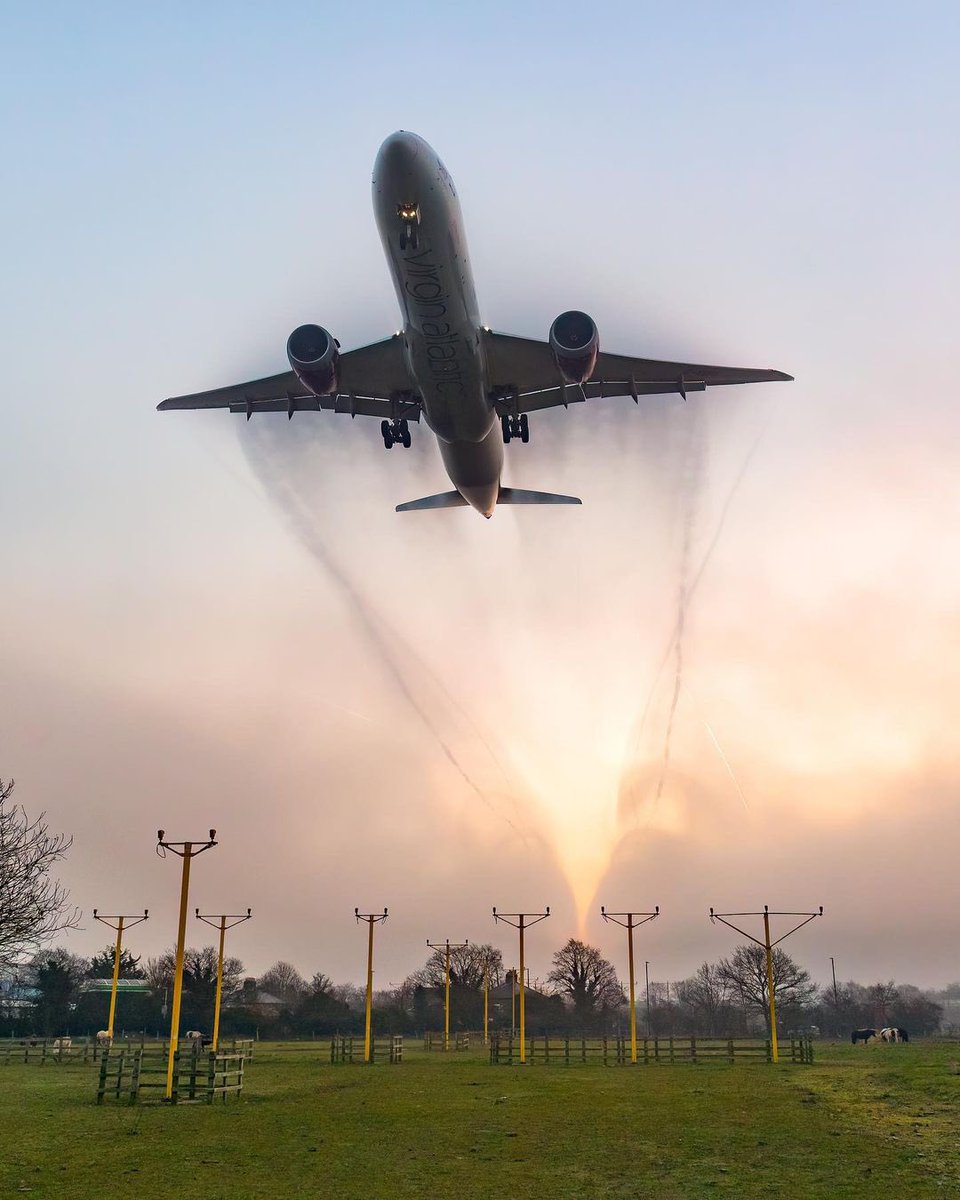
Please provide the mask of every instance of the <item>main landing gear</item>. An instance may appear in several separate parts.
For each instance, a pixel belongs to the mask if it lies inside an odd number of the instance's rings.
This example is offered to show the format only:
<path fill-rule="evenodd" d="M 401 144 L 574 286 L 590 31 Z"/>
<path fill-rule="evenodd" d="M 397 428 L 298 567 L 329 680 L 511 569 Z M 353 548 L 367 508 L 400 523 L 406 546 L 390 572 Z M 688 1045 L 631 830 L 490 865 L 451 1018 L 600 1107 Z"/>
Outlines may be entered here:
<path fill-rule="evenodd" d="M 402 444 L 406 449 L 411 447 L 411 436 L 407 420 L 402 418 L 394 421 L 383 420 L 381 424 L 381 431 L 385 448 L 389 450 L 396 443 Z"/>
<path fill-rule="evenodd" d="M 507 416 L 501 417 L 503 440 L 505 444 L 509 444 L 512 439 L 518 437 L 525 444 L 529 442 L 529 430 L 527 413 L 517 416 Z"/>

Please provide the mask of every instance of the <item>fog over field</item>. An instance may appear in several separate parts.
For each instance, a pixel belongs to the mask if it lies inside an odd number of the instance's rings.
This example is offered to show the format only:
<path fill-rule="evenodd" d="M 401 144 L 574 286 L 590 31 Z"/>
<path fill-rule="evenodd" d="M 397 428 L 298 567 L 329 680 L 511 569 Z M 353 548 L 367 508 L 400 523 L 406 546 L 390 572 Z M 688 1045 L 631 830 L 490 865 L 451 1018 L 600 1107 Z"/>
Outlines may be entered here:
<path fill-rule="evenodd" d="M 0 776 L 17 778 L 17 800 L 76 837 L 62 874 L 87 917 L 66 945 L 89 954 L 106 942 L 89 911 L 152 911 L 130 945 L 152 955 L 174 941 L 177 869 L 154 855 L 156 829 L 187 839 L 216 826 L 221 844 L 195 865 L 191 901 L 206 911 L 255 911 L 231 946 L 255 973 L 280 957 L 341 980 L 361 978 L 365 946 L 352 909 L 391 909 L 378 941 L 377 983 L 398 982 L 425 957 L 425 938 L 508 942 L 489 910 L 552 909 L 529 941 L 534 976 L 572 933 L 604 947 L 625 974 L 620 932 L 600 923 L 599 908 L 663 909 L 637 952 L 658 979 L 677 979 L 733 946 L 707 909 L 826 909 L 789 949 L 818 978 L 894 978 L 934 986 L 956 978 L 960 677 L 960 426 L 956 383 L 958 166 L 954 6 L 774 12 L 764 6 L 604 6 L 573 42 L 561 32 L 578 9 L 492 6 L 482 28 L 452 11 L 432 36 L 427 81 L 421 43 L 371 6 L 325 18 L 306 5 L 284 4 L 268 19 L 213 6 L 187 17 L 112 8 L 11 18 L 0 81 L 9 180 L 0 196 L 6 262 L 0 328 L 5 376 L 0 462 L 4 578 L 0 601 Z M 531 416 L 531 444 L 508 446 L 505 484 L 581 495 L 583 509 L 499 509 L 488 523 L 468 509 L 396 515 L 394 505 L 447 487 L 433 435 L 417 425 L 412 450 L 384 452 L 377 422 L 340 416 L 154 412 L 161 398 L 284 370 L 284 339 L 299 322 L 318 321 L 350 348 L 392 333 L 399 317 L 370 209 L 369 174 L 380 141 L 395 128 L 415 129 L 437 148 L 458 185 L 484 319 L 496 329 L 541 338 L 563 308 L 591 312 L 607 350 L 786 371 L 797 381 L 642 400 L 607 400 Z"/>

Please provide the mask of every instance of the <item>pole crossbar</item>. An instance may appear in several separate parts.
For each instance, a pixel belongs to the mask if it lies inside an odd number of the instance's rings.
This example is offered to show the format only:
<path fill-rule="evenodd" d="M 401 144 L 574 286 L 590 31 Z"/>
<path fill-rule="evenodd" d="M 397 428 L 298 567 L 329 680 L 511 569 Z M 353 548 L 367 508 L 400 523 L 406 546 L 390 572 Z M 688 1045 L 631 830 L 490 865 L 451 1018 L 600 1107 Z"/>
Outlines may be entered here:
<path fill-rule="evenodd" d="M 364 1062 L 371 1063 L 372 999 L 373 991 L 373 962 L 374 928 L 376 924 L 385 922 L 389 913 L 386 906 L 381 913 L 360 913 L 359 909 L 355 907 L 355 918 L 357 923 L 364 922 L 368 923 L 368 945 L 365 1023 Z"/>
<path fill-rule="evenodd" d="M 112 1041 L 113 1035 L 122 948 L 123 932 L 149 919 L 148 909 L 144 908 L 142 916 L 131 914 L 101 914 L 94 908 L 92 918 L 114 930 L 117 934 L 114 952 L 114 961 L 107 1031 L 108 1038 Z"/>
<path fill-rule="evenodd" d="M 519 1054 L 521 1066 L 526 1063 L 525 1024 L 525 945 L 524 936 L 526 930 L 550 916 L 550 909 L 547 905 L 544 912 L 530 913 L 498 913 L 497 908 L 493 907 L 492 912 L 495 923 L 501 921 L 519 931 Z"/>
<path fill-rule="evenodd" d="M 444 951 L 445 967 L 445 982 L 444 989 L 445 993 L 444 1008 L 444 1052 L 449 1051 L 450 1003 L 450 966 L 451 950 L 468 947 L 470 942 L 452 943 L 447 939 L 442 943 L 435 943 L 427 939 L 426 945 L 433 949 Z"/>
<path fill-rule="evenodd" d="M 628 912 L 608 913 L 603 905 L 601 908 L 601 915 L 605 921 L 614 923 L 626 929 L 628 934 L 629 1000 L 631 1047 L 631 1063 L 636 1064 L 637 1060 L 636 1009 L 633 931 L 637 928 L 657 918 L 660 911 L 658 904 L 653 912 Z"/>
<path fill-rule="evenodd" d="M 249 907 L 245 914 L 233 914 L 203 915 L 198 908 L 194 911 L 196 918 L 219 931 L 219 945 L 213 1031 L 211 1048 L 214 1053 L 218 1050 L 223 980 L 225 937 L 225 932 L 252 918 L 252 911 Z"/>
<path fill-rule="evenodd" d="M 175 1067 L 177 1060 L 179 1027 L 182 992 L 182 980 L 191 859 L 217 845 L 216 830 L 211 828 L 208 839 L 203 842 L 173 842 L 165 840 L 165 830 L 158 830 L 156 851 L 159 857 L 165 857 L 168 850 L 182 859 L 181 891 L 171 1013 L 171 1030 L 169 1042 L 166 1093 L 167 1101 L 173 1101 Z"/>
<path fill-rule="evenodd" d="M 732 912 L 720 914 L 710 907 L 710 919 L 712 923 L 720 922 L 763 948 L 765 953 L 768 1001 L 769 1005 L 771 1060 L 775 1063 L 779 1062 L 779 1051 L 776 1018 L 775 986 L 772 951 L 781 942 L 823 914 L 822 904 L 816 911 L 773 911 L 765 904 L 762 912 Z M 797 917 L 805 918 L 792 927 L 775 940 L 771 940 L 770 931 L 770 917 Z M 763 940 L 743 929 L 730 920 L 731 917 L 762 917 L 764 930 Z"/>

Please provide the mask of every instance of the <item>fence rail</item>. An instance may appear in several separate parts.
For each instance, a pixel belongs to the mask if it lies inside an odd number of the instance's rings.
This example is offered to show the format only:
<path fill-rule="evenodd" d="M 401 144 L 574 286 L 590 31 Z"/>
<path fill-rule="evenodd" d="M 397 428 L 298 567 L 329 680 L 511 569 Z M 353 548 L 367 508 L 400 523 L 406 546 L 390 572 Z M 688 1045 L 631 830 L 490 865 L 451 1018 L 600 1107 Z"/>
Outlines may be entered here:
<path fill-rule="evenodd" d="M 442 1032 L 434 1032 L 426 1031 L 423 1038 L 423 1049 L 428 1052 L 435 1051 L 443 1051 L 448 1049 L 456 1051 L 468 1051 L 471 1043 L 471 1036 L 469 1032 L 458 1032 L 446 1039 Z"/>
<path fill-rule="evenodd" d="M 101 1104 L 108 1098 L 133 1104 L 142 1099 L 158 1102 L 166 1098 L 168 1066 L 168 1054 L 154 1047 L 132 1049 L 107 1050 L 101 1055 L 96 1104 Z M 173 1083 L 170 1102 L 198 1102 L 213 1103 L 218 1097 L 222 1102 L 231 1094 L 239 1097 L 243 1090 L 246 1056 L 243 1052 L 209 1051 L 201 1054 L 179 1049 L 174 1053 Z"/>
<path fill-rule="evenodd" d="M 770 1041 L 755 1039 L 714 1038 L 690 1037 L 637 1039 L 638 1064 L 661 1064 L 752 1061 L 773 1061 Z M 630 1041 L 622 1037 L 532 1037 L 527 1040 L 527 1061 L 534 1063 L 571 1065 L 578 1064 L 623 1065 L 631 1062 Z M 490 1062 L 495 1065 L 519 1063 L 520 1039 L 494 1035 L 490 1045 Z M 805 1038 L 791 1038 L 780 1042 L 780 1057 L 796 1063 L 813 1063 L 813 1049 L 811 1041 Z"/>
<path fill-rule="evenodd" d="M 53 1065 L 74 1064 L 87 1065 L 99 1063 L 109 1050 L 132 1053 L 136 1050 L 154 1051 L 167 1055 L 170 1043 L 165 1040 L 115 1038 L 110 1046 L 98 1044 L 95 1040 L 86 1038 L 48 1039 L 31 1038 L 0 1042 L 0 1062 L 4 1065 L 17 1064 Z M 226 1053 L 242 1053 L 249 1062 L 253 1057 L 254 1039 L 220 1039 L 219 1051 Z M 189 1044 L 182 1037 L 179 1044 L 185 1053 L 206 1053 L 199 1044 Z"/>
<path fill-rule="evenodd" d="M 336 1035 L 330 1040 L 330 1063 L 363 1063 L 365 1059 L 365 1040 L 363 1036 L 350 1036 Z M 392 1036 L 371 1039 L 370 1050 L 370 1064 L 386 1061 L 393 1064 L 402 1062 L 403 1052 L 403 1035 L 390 1035 Z"/>

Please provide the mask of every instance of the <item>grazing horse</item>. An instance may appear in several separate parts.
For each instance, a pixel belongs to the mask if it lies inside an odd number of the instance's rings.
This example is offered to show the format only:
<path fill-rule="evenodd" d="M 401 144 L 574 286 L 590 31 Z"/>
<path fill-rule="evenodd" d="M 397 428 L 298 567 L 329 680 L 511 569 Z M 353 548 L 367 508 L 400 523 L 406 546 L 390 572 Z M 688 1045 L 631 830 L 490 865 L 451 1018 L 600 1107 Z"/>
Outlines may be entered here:
<path fill-rule="evenodd" d="M 873 1028 L 860 1028 L 852 1031 L 851 1038 L 852 1044 L 856 1045 L 858 1041 L 862 1041 L 865 1045 L 871 1038 L 877 1037 L 877 1030 Z"/>
<path fill-rule="evenodd" d="M 905 1043 L 909 1043 L 909 1036 L 908 1031 L 901 1027 L 897 1027 L 896 1031 L 899 1041 Z"/>

